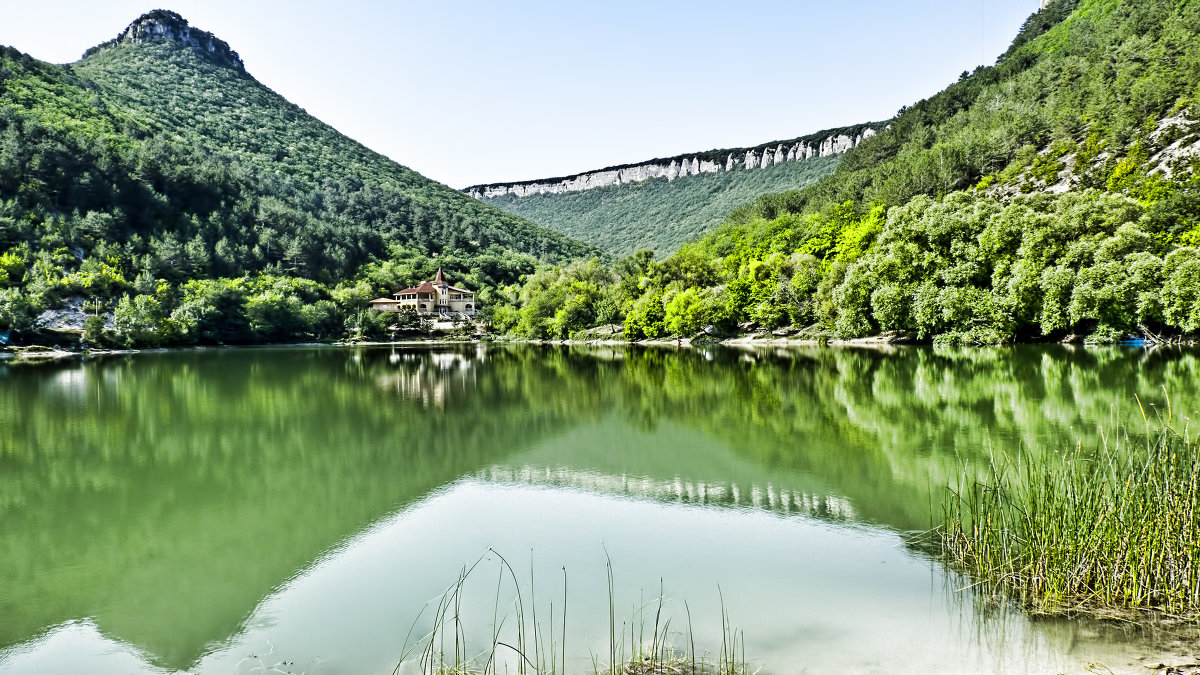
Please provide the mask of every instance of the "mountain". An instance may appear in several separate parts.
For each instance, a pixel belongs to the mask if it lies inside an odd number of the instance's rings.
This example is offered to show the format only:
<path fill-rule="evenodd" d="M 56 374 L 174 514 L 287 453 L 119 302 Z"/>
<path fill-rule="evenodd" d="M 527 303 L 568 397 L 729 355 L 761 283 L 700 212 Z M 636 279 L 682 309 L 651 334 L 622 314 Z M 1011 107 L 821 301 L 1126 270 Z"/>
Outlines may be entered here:
<path fill-rule="evenodd" d="M 705 151 L 605 168 L 564 177 L 471 186 L 463 191 L 495 206 L 620 256 L 645 248 L 665 255 L 721 223 L 732 209 L 763 194 L 804 187 L 833 172 L 843 153 L 876 134 L 884 125 L 875 123 L 824 131 L 791 140 L 766 143 L 754 147 Z"/>
<path fill-rule="evenodd" d="M 537 274 L 524 286 L 521 310 L 506 314 L 503 322 L 519 335 L 583 336 L 587 327 L 622 324 L 626 339 L 757 331 L 819 339 L 876 336 L 951 344 L 987 344 L 1038 340 L 1112 342 L 1133 338 L 1155 344 L 1200 339 L 1200 0 L 1053 0 L 1030 17 L 998 63 L 968 72 L 935 96 L 903 108 L 887 127 L 849 151 L 832 174 L 805 188 L 763 196 L 733 211 L 728 222 L 660 262 L 637 255 L 606 269 L 578 264 Z"/>
<path fill-rule="evenodd" d="M 454 282 L 488 291 L 533 271 L 539 260 L 558 261 L 598 254 L 596 249 L 479 202 L 376 153 L 332 129 L 255 80 L 230 45 L 171 12 L 158 10 L 139 17 L 113 40 L 88 50 L 79 62 L 63 66 L 47 64 L 7 47 L 0 54 L 0 329 L 34 334 L 39 312 L 81 296 L 100 314 L 124 302 L 124 312 L 110 313 L 120 332 L 155 342 L 244 341 L 344 334 L 347 320 L 361 330 L 366 301 L 380 293 L 419 281 L 440 264 Z M 210 329 L 217 324 L 243 328 L 216 334 Z"/>
<path fill-rule="evenodd" d="M 995 66 L 977 68 L 934 96 L 903 108 L 886 130 L 849 152 L 834 176 L 805 190 L 763 197 L 736 218 L 807 212 L 842 203 L 900 205 L 919 195 L 936 197 L 976 187 L 1003 198 L 1036 192 L 1060 193 L 1081 189 L 1110 189 L 1109 180 L 1119 162 L 1126 160 L 1141 173 L 1170 175 L 1175 162 L 1186 172 L 1189 158 L 1195 157 L 1199 115 L 1194 107 L 1200 93 L 1200 50 L 1193 44 L 1200 28 L 1200 9 L 1194 1 L 1142 0 L 1124 3 L 1113 0 L 1054 0 L 1032 15 Z"/>

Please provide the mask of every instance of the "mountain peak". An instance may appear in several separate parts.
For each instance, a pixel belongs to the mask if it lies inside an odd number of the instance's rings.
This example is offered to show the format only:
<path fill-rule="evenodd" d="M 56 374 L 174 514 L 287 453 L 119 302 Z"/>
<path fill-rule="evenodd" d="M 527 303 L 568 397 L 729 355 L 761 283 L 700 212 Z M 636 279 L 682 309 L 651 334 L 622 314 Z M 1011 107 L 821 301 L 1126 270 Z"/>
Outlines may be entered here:
<path fill-rule="evenodd" d="M 126 42 L 137 44 L 172 40 L 201 52 L 214 61 L 233 68 L 240 72 L 245 72 L 244 64 L 239 56 L 228 44 L 211 33 L 191 27 L 186 19 L 174 11 L 158 9 L 144 14 L 131 23 L 114 39 L 90 49 L 83 55 L 86 57 L 102 49 Z"/>

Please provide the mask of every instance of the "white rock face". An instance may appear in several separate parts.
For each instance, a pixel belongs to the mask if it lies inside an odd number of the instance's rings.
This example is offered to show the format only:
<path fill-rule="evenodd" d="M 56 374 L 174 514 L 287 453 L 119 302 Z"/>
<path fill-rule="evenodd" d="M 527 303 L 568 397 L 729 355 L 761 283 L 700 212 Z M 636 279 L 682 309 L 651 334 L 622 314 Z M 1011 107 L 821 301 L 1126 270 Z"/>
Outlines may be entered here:
<path fill-rule="evenodd" d="M 79 296 L 72 296 L 64 300 L 61 308 L 44 310 L 35 321 L 35 326 L 40 329 L 62 332 L 82 332 L 86 321 L 90 316 L 84 309 L 86 298 Z M 113 312 L 108 312 L 102 315 L 105 319 L 105 330 L 114 330 Z"/>
<path fill-rule="evenodd" d="M 669 180 L 706 173 L 765 168 L 784 163 L 831 156 L 846 152 L 877 133 L 873 128 L 867 128 L 856 136 L 833 134 L 817 141 L 799 141 L 791 145 L 782 143 L 761 150 L 753 149 L 734 150 L 722 159 L 703 159 L 697 156 L 675 158 L 668 161 L 650 162 L 622 167 L 604 169 L 553 180 L 478 185 L 467 188 L 463 191 L 475 198 L 490 198 L 511 195 L 519 197 L 546 194 L 559 194 L 615 185 L 634 183 L 657 178 Z"/>
<path fill-rule="evenodd" d="M 1162 174 L 1169 179 L 1181 166 L 1185 166 L 1194 158 L 1200 157 L 1200 140 L 1196 140 L 1200 127 L 1200 120 L 1191 120 L 1185 112 L 1159 121 L 1157 128 L 1151 134 L 1151 139 L 1157 142 L 1170 131 L 1175 133 L 1180 137 L 1150 158 L 1151 174 Z"/>

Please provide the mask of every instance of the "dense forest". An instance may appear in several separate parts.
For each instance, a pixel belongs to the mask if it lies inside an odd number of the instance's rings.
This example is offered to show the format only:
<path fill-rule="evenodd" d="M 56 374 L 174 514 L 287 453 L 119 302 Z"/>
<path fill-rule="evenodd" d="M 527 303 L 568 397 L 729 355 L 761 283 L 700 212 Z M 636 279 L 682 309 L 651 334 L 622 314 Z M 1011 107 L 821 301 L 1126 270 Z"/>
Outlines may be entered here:
<path fill-rule="evenodd" d="M 701 229 L 693 202 L 730 211 L 725 223 L 662 260 L 642 249 L 612 263 L 596 249 L 438 185 L 338 134 L 257 82 L 241 67 L 171 39 L 113 40 L 68 66 L 49 65 L 8 48 L 0 52 L 0 333 L 20 342 L 54 339 L 38 325 L 44 310 L 71 304 L 90 313 L 84 339 L 127 345 L 251 342 L 381 336 L 396 318 L 367 310 L 369 299 L 431 276 L 440 265 L 452 283 L 477 289 L 493 328 L 531 339 L 586 337 L 618 328 L 626 339 L 728 335 L 763 330 L 822 338 L 849 338 L 888 333 L 904 338 L 974 344 L 1070 338 L 1106 342 L 1132 335 L 1172 338 L 1200 334 L 1200 0 L 1056 0 L 1029 19 L 997 64 L 966 72 L 943 92 L 900 110 L 884 130 L 847 153 L 830 174 L 801 189 L 758 196 L 735 208 L 703 180 L 650 181 L 659 207 L 638 215 L 660 223 L 654 239 L 634 232 L 628 213 L 595 214 L 617 251 L 648 245 L 667 249 Z M 187 26 L 177 14 L 156 11 L 138 20 Z M 799 161 L 783 171 L 832 169 Z M 771 186 L 747 184 L 743 197 Z"/>
<path fill-rule="evenodd" d="M 778 164 L 762 169 L 725 171 L 683 177 L 670 181 L 659 179 L 558 194 L 531 195 L 522 197 L 508 195 L 484 199 L 487 203 L 593 245 L 614 255 L 628 255 L 640 250 L 653 250 L 659 258 L 674 253 L 681 245 L 698 237 L 720 225 L 732 210 L 763 194 L 804 187 L 832 173 L 842 159 L 839 155 Z"/>
<path fill-rule="evenodd" d="M 232 61 L 165 36 L 142 40 L 120 38 L 90 50 L 80 62 L 64 66 L 46 64 L 10 48 L 0 48 L 0 330 L 19 342 L 56 338 L 40 333 L 37 318 L 44 310 L 80 301 L 92 316 L 85 338 L 132 345 L 271 341 L 383 334 L 388 318 L 366 310 L 370 299 L 429 277 L 439 265 L 454 283 L 480 290 L 484 304 L 495 286 L 516 283 L 543 261 L 560 262 L 600 253 L 595 249 L 481 203 L 380 156 L 306 114 L 249 76 L 234 53 Z M 181 32 L 188 23 L 172 12 L 155 11 L 135 21 Z M 216 38 L 192 27 L 190 34 Z"/>
<path fill-rule="evenodd" d="M 1030 18 L 997 64 L 967 73 L 943 92 L 901 110 L 887 129 L 849 152 L 832 175 L 804 189 L 763 196 L 734 210 L 725 224 L 660 262 L 644 250 L 608 266 L 596 261 L 540 270 L 523 287 L 508 290 L 510 305 L 497 311 L 497 324 L 518 335 L 541 338 L 586 337 L 595 325 L 621 325 L 628 340 L 772 330 L 823 338 L 854 338 L 883 333 L 944 343 L 993 344 L 1016 340 L 1069 339 L 1110 342 L 1130 335 L 1169 339 L 1200 333 L 1200 17 L 1198 0 L 1057 0 Z"/>

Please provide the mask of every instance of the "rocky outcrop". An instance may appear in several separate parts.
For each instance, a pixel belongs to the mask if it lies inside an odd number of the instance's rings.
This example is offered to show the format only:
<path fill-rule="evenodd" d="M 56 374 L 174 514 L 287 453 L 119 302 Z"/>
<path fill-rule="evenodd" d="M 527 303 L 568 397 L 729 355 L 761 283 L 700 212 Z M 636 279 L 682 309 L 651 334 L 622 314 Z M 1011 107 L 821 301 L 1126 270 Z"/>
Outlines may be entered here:
<path fill-rule="evenodd" d="M 486 184 L 468 187 L 463 191 L 473 197 L 481 199 L 511 195 L 521 197 L 532 195 L 565 193 L 663 178 L 669 181 L 688 176 L 726 171 L 760 169 L 779 164 L 841 154 L 846 152 L 877 133 L 883 124 L 866 124 L 853 127 L 826 131 L 787 141 L 778 141 L 751 148 L 716 150 L 600 169 L 564 177 L 519 182 Z"/>
<path fill-rule="evenodd" d="M 39 330 L 55 332 L 68 332 L 79 333 L 83 332 L 86 320 L 91 316 L 86 307 L 86 298 L 79 296 L 73 296 L 65 299 L 59 308 L 45 310 L 35 319 L 35 327 Z M 114 330 L 113 317 L 112 312 L 105 312 L 105 330 Z"/>
<path fill-rule="evenodd" d="M 244 64 L 238 54 L 230 48 L 229 44 L 210 33 L 191 27 L 181 15 L 167 10 L 155 10 L 143 15 L 133 22 L 114 39 L 90 49 L 84 54 L 85 58 L 100 50 L 126 42 L 137 44 L 171 40 L 192 48 L 216 62 L 230 67 L 240 72 L 245 72 Z"/>
<path fill-rule="evenodd" d="M 1160 120 L 1156 128 L 1150 135 L 1151 148 L 1162 147 L 1151 156 L 1149 163 L 1150 169 L 1149 173 L 1160 174 L 1169 179 L 1181 170 L 1186 171 L 1191 164 L 1200 158 L 1200 120 L 1193 120 L 1185 112 Z"/>

